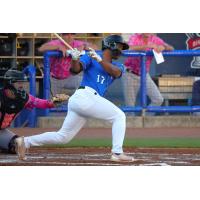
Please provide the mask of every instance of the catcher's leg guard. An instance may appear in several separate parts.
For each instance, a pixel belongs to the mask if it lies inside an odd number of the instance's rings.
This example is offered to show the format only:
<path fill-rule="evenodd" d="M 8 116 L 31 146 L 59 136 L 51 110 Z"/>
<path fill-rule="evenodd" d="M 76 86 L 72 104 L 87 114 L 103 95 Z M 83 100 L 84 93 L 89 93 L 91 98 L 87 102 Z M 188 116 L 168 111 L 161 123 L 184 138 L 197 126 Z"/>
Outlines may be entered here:
<path fill-rule="evenodd" d="M 7 129 L 3 129 L 5 130 L 1 130 L 0 133 L 0 149 L 9 153 L 16 153 L 15 149 L 15 145 L 14 141 L 18 136 L 12 132 Z"/>

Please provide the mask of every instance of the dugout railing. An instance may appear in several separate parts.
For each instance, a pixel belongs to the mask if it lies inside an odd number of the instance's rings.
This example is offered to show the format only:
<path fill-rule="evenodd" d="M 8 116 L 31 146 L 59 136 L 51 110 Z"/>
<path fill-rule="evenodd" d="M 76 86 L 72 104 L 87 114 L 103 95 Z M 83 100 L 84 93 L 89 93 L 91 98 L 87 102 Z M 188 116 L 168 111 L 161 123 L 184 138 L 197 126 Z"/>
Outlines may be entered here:
<path fill-rule="evenodd" d="M 140 84 L 140 106 L 121 106 L 120 108 L 125 112 L 141 112 L 142 115 L 145 115 L 146 112 L 154 112 L 159 113 L 164 112 L 171 113 L 182 112 L 180 113 L 195 112 L 200 112 L 200 106 L 151 106 L 147 106 L 146 83 L 146 69 L 145 65 L 146 61 L 146 56 L 153 56 L 153 52 L 152 51 L 142 52 L 138 52 L 127 50 L 123 51 L 122 57 L 140 57 L 141 59 L 141 70 L 140 75 L 141 73 Z M 44 99 L 49 99 L 50 97 L 50 58 L 54 56 L 58 57 L 62 57 L 62 53 L 58 51 L 47 51 L 44 55 L 44 70 L 43 89 Z M 189 57 L 196 56 L 200 56 L 200 50 L 176 50 L 172 51 L 164 51 L 163 54 L 164 57 L 178 57 L 191 56 Z M 68 111 L 66 106 L 62 107 L 50 109 L 45 109 L 45 113 L 46 117 L 50 112 L 64 112 Z M 101 53 L 101 50 L 96 52 Z"/>

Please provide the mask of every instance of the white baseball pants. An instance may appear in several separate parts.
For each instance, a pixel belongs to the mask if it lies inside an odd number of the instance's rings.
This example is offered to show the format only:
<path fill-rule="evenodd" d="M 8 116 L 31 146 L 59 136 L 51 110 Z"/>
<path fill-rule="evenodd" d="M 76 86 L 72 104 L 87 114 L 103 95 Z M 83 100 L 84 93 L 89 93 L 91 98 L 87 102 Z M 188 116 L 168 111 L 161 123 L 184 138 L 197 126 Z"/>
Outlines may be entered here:
<path fill-rule="evenodd" d="M 98 95 L 96 91 L 89 87 L 84 88 L 86 89 L 78 89 L 70 98 L 68 104 L 68 113 L 60 130 L 56 132 L 48 132 L 38 135 L 27 137 L 25 137 L 25 144 L 28 149 L 31 146 L 39 146 L 47 144 L 64 144 L 69 142 L 79 131 L 83 127 L 86 122 L 87 118 L 90 117 L 99 119 L 106 120 L 112 123 L 112 153 L 121 153 L 123 152 L 122 148 L 125 134 L 126 124 L 126 118 L 124 112 L 122 111 L 116 106 L 112 103 L 106 99 Z"/>

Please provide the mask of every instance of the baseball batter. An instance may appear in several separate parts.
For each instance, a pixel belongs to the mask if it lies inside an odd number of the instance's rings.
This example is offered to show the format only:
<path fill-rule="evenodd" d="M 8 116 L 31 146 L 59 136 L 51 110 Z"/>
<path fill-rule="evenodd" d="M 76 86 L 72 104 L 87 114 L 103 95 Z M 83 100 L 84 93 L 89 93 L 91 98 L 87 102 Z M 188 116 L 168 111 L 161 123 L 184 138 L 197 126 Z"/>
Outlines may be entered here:
<path fill-rule="evenodd" d="M 118 59 L 121 54 L 121 51 L 129 48 L 128 44 L 124 42 L 121 36 L 117 35 L 112 35 L 103 39 L 102 44 L 103 55 L 101 56 L 97 54 L 94 50 L 90 49 L 90 52 L 80 57 L 80 53 L 77 49 L 71 51 L 72 61 L 71 73 L 77 74 L 83 71 L 83 78 L 79 88 L 75 92 L 69 99 L 68 106 L 68 113 L 60 130 L 56 132 L 48 132 L 38 135 L 23 138 L 24 140 L 26 149 L 32 146 L 39 146 L 47 144 L 61 144 L 68 143 L 79 131 L 84 125 L 88 117 L 96 118 L 106 120 L 112 123 L 112 149 L 111 160 L 118 162 L 130 162 L 134 161 L 133 157 L 125 155 L 122 148 L 125 134 L 126 124 L 126 118 L 124 113 L 115 105 L 103 97 L 108 88 L 116 78 L 120 78 L 124 70 L 124 65 L 112 61 Z"/>

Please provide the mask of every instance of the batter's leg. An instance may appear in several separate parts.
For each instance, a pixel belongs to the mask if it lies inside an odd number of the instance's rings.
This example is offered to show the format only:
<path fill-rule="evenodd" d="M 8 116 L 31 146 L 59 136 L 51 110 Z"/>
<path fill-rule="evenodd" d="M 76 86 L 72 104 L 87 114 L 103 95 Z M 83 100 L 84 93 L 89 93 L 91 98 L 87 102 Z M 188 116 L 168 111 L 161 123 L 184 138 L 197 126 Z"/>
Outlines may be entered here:
<path fill-rule="evenodd" d="M 74 109 L 81 114 L 82 114 L 87 117 L 97 118 L 99 119 L 106 120 L 112 123 L 112 152 L 115 153 L 120 153 L 124 152 L 122 148 L 125 134 L 126 124 L 126 117 L 124 113 L 116 106 L 112 103 L 106 99 L 102 97 L 91 92 L 92 93 L 85 93 L 85 95 L 82 94 L 79 99 L 79 103 Z M 87 104 L 83 103 L 87 101 Z"/>
<path fill-rule="evenodd" d="M 86 120 L 85 118 L 72 111 L 68 111 L 68 113 L 63 123 L 62 127 L 59 131 L 55 132 L 48 132 L 37 135 L 32 136 L 24 138 L 26 148 L 28 148 L 31 146 L 39 146 L 47 144 L 65 144 L 69 142 L 79 131 L 83 126 L 85 124 Z"/>
<path fill-rule="evenodd" d="M 126 117 L 123 111 L 122 112 L 119 108 L 109 101 L 99 96 L 99 98 L 97 98 L 96 105 L 90 110 L 92 111 L 93 109 L 93 112 L 90 112 L 91 115 L 90 116 L 101 119 L 106 120 L 112 123 L 112 152 L 115 153 L 123 153 L 123 149 L 122 148 L 125 135 L 126 125 Z"/>

